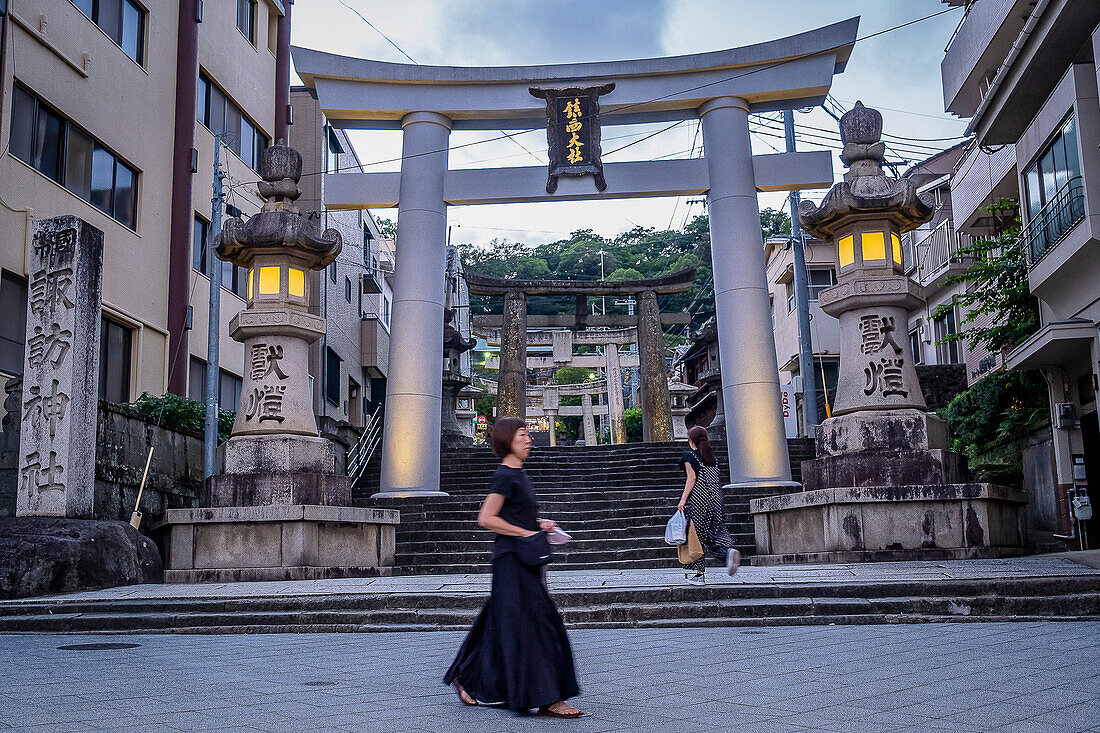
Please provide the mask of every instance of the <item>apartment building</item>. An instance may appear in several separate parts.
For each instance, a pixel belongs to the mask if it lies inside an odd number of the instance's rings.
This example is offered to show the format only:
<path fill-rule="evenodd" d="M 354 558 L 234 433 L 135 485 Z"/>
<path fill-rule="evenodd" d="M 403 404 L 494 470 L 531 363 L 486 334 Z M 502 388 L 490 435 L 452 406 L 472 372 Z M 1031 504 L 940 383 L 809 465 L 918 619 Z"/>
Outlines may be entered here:
<path fill-rule="evenodd" d="M 1052 428 L 1052 451 L 1048 458 L 1055 488 L 1051 496 L 1032 496 L 1033 514 L 1047 520 L 1050 529 L 1072 532 L 1071 503 L 1090 493 L 1100 500 L 1100 428 L 1097 421 L 1096 385 L 1100 374 L 1100 156 L 1100 78 L 1096 62 L 1100 52 L 1100 3 L 1081 0 L 944 0 L 951 5 L 965 5 L 965 16 L 947 47 L 941 68 L 946 111 L 971 119 L 968 130 L 976 138 L 951 182 L 957 230 L 997 227 L 981 205 L 1003 196 L 1016 200 L 1023 221 L 1022 242 L 1027 255 L 1029 284 L 1040 305 L 1040 331 L 1006 355 L 1007 368 L 1041 371 L 1048 384 Z"/>
<path fill-rule="evenodd" d="M 319 174 L 362 170 L 360 162 L 345 131 L 329 125 L 310 89 L 299 87 L 291 89 L 291 100 L 296 120 L 290 131 L 290 144 L 303 155 L 302 197 L 297 202 L 302 213 L 341 233 L 344 245 L 339 258 L 323 272 L 313 272 L 311 311 L 326 318 L 327 333 L 310 348 L 310 372 L 314 379 L 314 409 L 324 428 L 331 431 L 343 422 L 360 428 L 384 398 L 388 362 L 390 305 L 392 301 L 393 241 L 384 239 L 370 211 L 329 209 L 324 204 L 324 176 Z"/>
<path fill-rule="evenodd" d="M 765 257 L 769 288 L 772 321 L 781 386 L 793 393 L 793 420 L 787 420 L 789 437 L 805 434 L 803 415 L 804 395 L 799 361 L 800 345 L 794 282 L 793 250 L 788 237 L 769 237 L 765 242 Z M 817 304 L 820 291 L 837 284 L 836 246 L 807 237 L 804 248 L 808 280 L 811 339 L 813 347 L 814 379 L 819 419 L 825 419 L 826 392 L 830 399 L 834 395 L 839 371 L 839 352 L 840 340 L 839 321 L 823 312 Z"/>
<path fill-rule="evenodd" d="M 73 214 L 104 231 L 103 312 L 99 395 L 113 401 L 129 401 L 144 392 L 201 395 L 205 376 L 210 268 L 222 266 L 220 348 L 222 408 L 235 409 L 245 360 L 241 345 L 229 338 L 229 320 L 244 307 L 244 273 L 210 254 L 215 133 L 225 133 L 220 157 L 230 204 L 249 216 L 263 204 L 255 191 L 257 155 L 273 138 L 286 136 L 289 108 L 289 18 L 282 0 L 8 0 L 3 8 L 0 67 L 0 261 L 0 378 L 22 373 L 28 252 L 33 220 Z"/>

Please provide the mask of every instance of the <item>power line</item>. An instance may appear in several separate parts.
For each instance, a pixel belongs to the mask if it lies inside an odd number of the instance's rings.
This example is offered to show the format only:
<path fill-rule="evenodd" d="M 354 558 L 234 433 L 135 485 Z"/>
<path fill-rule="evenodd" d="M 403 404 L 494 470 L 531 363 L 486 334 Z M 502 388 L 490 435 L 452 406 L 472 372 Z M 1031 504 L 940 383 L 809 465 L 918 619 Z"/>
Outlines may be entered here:
<path fill-rule="evenodd" d="M 850 44 L 844 43 L 824 50 L 804 53 L 757 67 L 734 75 L 670 93 L 657 97 L 609 109 L 608 114 L 620 114 L 627 110 L 690 92 L 699 90 L 765 71 L 790 63 L 845 48 Z M 541 127 L 517 131 L 478 141 L 381 160 L 360 165 L 368 167 L 436 154 L 504 139 L 511 139 L 521 135 L 545 129 Z M 855 39 L 852 44 L 868 40 L 954 11 L 957 7 L 953 6 L 928 15 L 895 25 Z M 324 174 L 324 170 L 303 174 L 302 177 Z M 661 131 L 670 129 L 686 120 L 681 120 Z M 629 146 L 625 146 L 605 155 L 609 155 Z M 592 119 L 593 115 L 585 115 L 584 118 Z M 642 140 L 653 136 L 652 133 Z M 339 1 L 344 4 L 344 0 Z"/>

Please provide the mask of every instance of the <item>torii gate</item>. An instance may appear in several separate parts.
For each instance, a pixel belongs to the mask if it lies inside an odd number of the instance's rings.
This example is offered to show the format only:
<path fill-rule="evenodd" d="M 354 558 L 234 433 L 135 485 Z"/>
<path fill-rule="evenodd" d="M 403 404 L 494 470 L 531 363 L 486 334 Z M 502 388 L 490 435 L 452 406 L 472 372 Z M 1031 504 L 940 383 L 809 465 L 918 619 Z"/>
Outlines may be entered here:
<path fill-rule="evenodd" d="M 447 205 L 707 195 L 730 471 L 733 484 L 749 487 L 790 485 L 790 472 L 779 398 L 779 386 L 756 192 L 829 187 L 833 182 L 831 152 L 819 151 L 752 156 L 747 115 L 822 104 L 836 73 L 842 72 L 854 47 L 858 17 L 801 34 L 734 49 L 672 57 L 611 62 L 513 67 L 448 67 L 387 63 L 293 47 L 295 68 L 333 127 L 357 129 L 400 129 L 404 132 L 400 173 L 341 173 L 324 176 L 324 200 L 329 208 L 398 208 L 398 242 L 391 324 L 390 371 L 380 493 L 389 496 L 439 495 L 439 467 L 444 259 Z M 701 123 L 706 158 L 604 164 L 605 190 L 597 191 L 590 177 L 563 177 L 553 194 L 546 191 L 546 167 L 448 170 L 449 131 L 546 128 L 545 102 L 531 96 L 530 87 L 593 87 L 611 82 L 617 86 L 600 99 L 602 125 L 634 124 L 698 118 Z"/>

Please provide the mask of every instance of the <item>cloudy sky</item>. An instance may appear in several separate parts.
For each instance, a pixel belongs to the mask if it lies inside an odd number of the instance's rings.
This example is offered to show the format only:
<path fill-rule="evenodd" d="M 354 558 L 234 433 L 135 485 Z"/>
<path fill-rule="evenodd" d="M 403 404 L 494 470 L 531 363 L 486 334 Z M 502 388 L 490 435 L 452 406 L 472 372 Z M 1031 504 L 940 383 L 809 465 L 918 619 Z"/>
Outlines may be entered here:
<path fill-rule="evenodd" d="M 686 54 L 735 47 L 790 35 L 860 15 L 860 39 L 941 11 L 948 13 L 857 42 L 846 71 L 835 79 L 832 94 L 845 109 L 859 99 L 883 112 L 885 132 L 911 139 L 888 150 L 888 159 L 913 163 L 953 143 L 934 139 L 961 135 L 966 123 L 944 113 L 939 68 L 946 46 L 962 14 L 935 0 L 553 0 L 296 0 L 293 16 L 293 44 L 309 48 L 393 62 L 464 66 L 538 64 L 610 60 Z M 494 238 L 533 243 L 552 241 L 584 227 L 611 237 L 636 225 L 678 229 L 687 217 L 702 212 L 702 205 L 677 198 L 611 201 L 452 207 L 448 212 L 455 242 L 487 243 Z M 545 164 L 545 131 L 541 128 L 511 140 L 496 140 L 451 151 L 451 168 Z M 691 120 L 615 155 L 605 156 L 605 161 L 687 157 L 701 153 Z M 400 156 L 400 132 L 353 132 L 356 151 L 369 171 L 397 170 L 397 162 L 368 165 Z M 805 150 L 835 147 L 836 121 L 820 109 L 795 116 L 801 128 L 798 148 Z M 774 152 L 784 146 L 782 138 L 769 135 L 766 120 L 754 125 L 753 144 L 756 153 Z M 605 128 L 602 136 L 628 142 L 665 125 Z M 452 146 L 492 137 L 501 133 L 454 132 Z M 761 206 L 783 206 L 784 194 L 762 194 Z M 804 197 L 817 198 L 824 192 L 804 192 Z M 395 216 L 393 211 L 375 211 L 378 216 Z"/>

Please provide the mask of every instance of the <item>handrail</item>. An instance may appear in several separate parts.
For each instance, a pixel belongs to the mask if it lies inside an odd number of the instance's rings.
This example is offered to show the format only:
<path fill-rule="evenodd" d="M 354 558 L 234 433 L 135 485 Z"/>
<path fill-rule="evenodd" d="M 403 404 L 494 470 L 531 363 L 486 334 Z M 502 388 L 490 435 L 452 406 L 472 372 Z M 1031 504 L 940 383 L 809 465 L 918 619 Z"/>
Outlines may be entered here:
<path fill-rule="evenodd" d="M 379 405 L 374 411 L 359 441 L 348 451 L 346 465 L 347 474 L 353 485 L 359 480 L 381 444 L 384 409 L 384 405 Z"/>
<path fill-rule="evenodd" d="M 962 262 L 965 258 L 958 253 L 963 243 L 962 238 L 968 235 L 954 231 L 951 219 L 946 219 L 913 246 L 913 252 L 918 280 L 923 282 L 942 269 L 948 264 Z"/>
<path fill-rule="evenodd" d="M 1085 217 L 1083 177 L 1076 177 L 1067 181 L 1050 201 L 1027 223 L 1023 238 L 1030 268 L 1035 265 Z"/>

